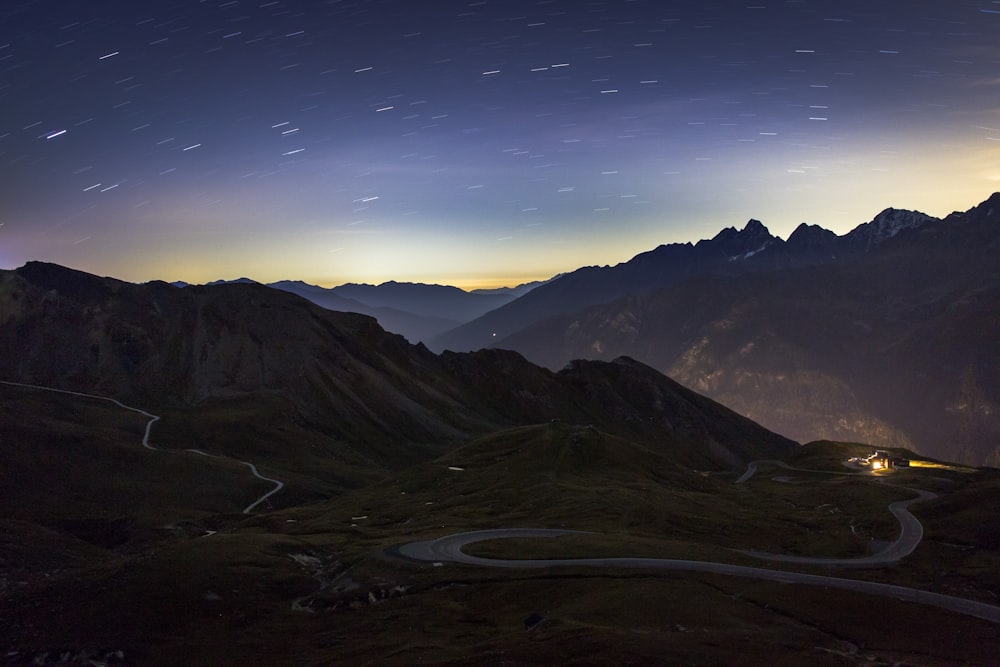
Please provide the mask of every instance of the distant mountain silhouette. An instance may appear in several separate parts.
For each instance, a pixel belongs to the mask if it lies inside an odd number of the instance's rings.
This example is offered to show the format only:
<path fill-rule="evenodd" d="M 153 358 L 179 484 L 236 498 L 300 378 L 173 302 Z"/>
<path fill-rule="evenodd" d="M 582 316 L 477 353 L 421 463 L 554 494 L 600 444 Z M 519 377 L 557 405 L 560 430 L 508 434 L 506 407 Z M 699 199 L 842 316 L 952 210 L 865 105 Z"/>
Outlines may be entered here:
<path fill-rule="evenodd" d="M 870 594 L 847 590 L 798 595 L 794 605 L 763 606 L 758 600 L 787 599 L 787 585 L 763 580 L 748 585 L 722 575 L 624 574 L 619 566 L 492 570 L 456 564 L 407 562 L 399 545 L 491 528 L 538 526 L 583 531 L 558 538 L 471 544 L 468 552 L 494 558 L 657 557 L 714 563 L 719 570 L 746 562 L 745 549 L 802 557 L 861 557 L 899 532 L 885 505 L 911 495 L 867 474 L 842 478 L 844 460 L 871 452 L 870 445 L 818 442 L 802 447 L 661 374 L 649 360 L 664 360 L 683 379 L 791 430 L 799 416 L 853 432 L 988 442 L 997 405 L 997 217 L 991 205 L 966 215 L 904 229 L 876 226 L 847 262 L 825 260 L 842 252 L 837 241 L 818 228 L 802 227 L 783 245 L 755 224 L 694 248 L 715 268 L 756 261 L 780 250 L 787 268 L 697 274 L 668 286 L 537 324 L 528 341 L 605 358 L 539 367 L 511 349 L 435 353 L 384 331 L 371 316 L 327 310 L 300 296 L 250 281 L 183 288 L 160 282 L 137 285 L 36 261 L 0 274 L 0 649 L 9 665 L 367 664 L 479 664 L 485 655 L 534 664 L 558 664 L 577 654 L 592 662 L 744 664 L 818 662 L 848 646 L 869 646 L 858 659 L 915 656 L 922 662 L 988 664 L 996 625 L 920 603 L 933 591 L 968 597 L 962 608 L 995 604 L 1000 529 L 995 519 L 1000 470 L 906 468 L 890 473 L 899 483 L 941 494 L 917 506 L 926 537 L 907 565 L 874 573 L 878 580 L 909 587 L 910 603 L 874 604 Z M 749 483 L 733 484 L 755 459 L 777 459 L 808 472 L 763 465 Z M 552 617 L 528 636 L 519 628 L 533 609 Z M 757 605 L 729 593 L 750 586 Z M 965 641 L 942 646 L 936 636 L 961 636 Z M 636 608 L 652 620 L 636 630 Z M 747 643 L 748 628 L 770 627 Z"/>
<path fill-rule="evenodd" d="M 385 330 L 402 335 L 409 341 L 415 343 L 429 338 L 460 323 L 461 319 L 443 317 L 420 312 L 415 308 L 403 309 L 355 299 L 338 292 L 338 288 L 325 288 L 300 281 L 278 281 L 267 286 L 298 295 L 324 308 L 340 312 L 358 313 L 374 317 Z"/>
<path fill-rule="evenodd" d="M 361 302 L 373 307 L 385 307 L 444 320 L 464 322 L 474 319 L 512 300 L 514 296 L 506 293 L 496 294 L 480 294 L 468 292 L 455 287 L 414 283 L 403 283 L 391 281 L 378 285 L 356 284 L 351 283 L 332 288 L 333 294 Z"/>
<path fill-rule="evenodd" d="M 301 281 L 285 280 L 266 284 L 270 287 L 297 294 L 327 309 L 343 312 L 353 312 L 372 316 L 388 331 L 402 335 L 412 343 L 424 341 L 476 318 L 517 298 L 548 281 L 538 281 L 509 288 L 466 291 L 455 287 L 431 284 L 388 282 L 377 285 L 351 283 L 332 288 L 326 288 Z M 217 280 L 206 284 L 257 283 L 248 277 L 234 280 Z M 189 287 L 189 283 L 178 281 L 171 284 L 180 287 Z"/>
<path fill-rule="evenodd" d="M 499 295 L 508 296 L 512 298 L 517 298 L 538 287 L 560 277 L 561 273 L 550 279 L 530 282 L 521 284 L 514 287 L 484 288 L 470 290 L 470 293 L 481 295 Z"/>
<path fill-rule="evenodd" d="M 1000 218 L 1000 193 L 979 206 L 939 221 L 919 213 L 890 209 L 841 238 L 817 227 L 799 226 L 786 243 L 767 238 L 753 222 L 744 231 L 726 230 L 711 241 L 688 246 L 662 248 L 629 263 L 660 263 L 660 278 L 634 282 L 628 297 L 537 321 L 497 340 L 496 346 L 517 350 L 536 362 L 555 369 L 576 358 L 608 359 L 623 355 L 636 358 L 783 434 L 801 441 L 825 438 L 914 447 L 927 454 L 979 464 L 1000 464 Z M 734 258 L 727 263 L 700 260 L 701 274 L 666 280 L 668 252 L 678 256 L 678 263 L 693 267 L 700 246 Z M 638 276 L 636 266 L 588 272 L 593 285 L 614 284 L 614 289 L 593 288 L 592 293 L 627 289 L 621 275 Z M 559 287 L 559 281 L 501 309 L 514 321 Z M 474 333 L 482 319 L 456 331 Z M 764 246 L 752 256 L 738 254 Z"/>
<path fill-rule="evenodd" d="M 549 316 L 572 313 L 589 306 L 606 303 L 625 296 L 653 291 L 702 275 L 737 276 L 749 273 L 838 262 L 863 255 L 903 230 L 912 229 L 936 219 L 918 212 L 902 211 L 889 208 L 843 237 L 818 227 L 802 224 L 786 241 L 772 235 L 760 221 L 751 218 L 742 230 L 731 227 L 724 229 L 711 239 L 693 243 L 673 243 L 638 255 L 629 261 L 612 267 L 585 267 L 564 275 L 495 310 L 426 341 L 433 350 L 466 351 L 494 345 L 500 340 Z"/>

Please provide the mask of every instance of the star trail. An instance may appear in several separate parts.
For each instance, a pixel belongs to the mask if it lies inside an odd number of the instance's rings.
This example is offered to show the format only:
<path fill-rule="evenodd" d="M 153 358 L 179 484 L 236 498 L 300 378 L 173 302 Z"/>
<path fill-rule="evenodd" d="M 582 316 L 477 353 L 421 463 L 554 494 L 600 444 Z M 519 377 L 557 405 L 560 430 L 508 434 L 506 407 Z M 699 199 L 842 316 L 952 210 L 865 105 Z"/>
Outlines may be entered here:
<path fill-rule="evenodd" d="M 783 237 L 803 221 L 844 233 L 889 205 L 942 215 L 983 201 L 1000 182 L 1000 2 L 990 0 L 710 2 L 567 2 L 239 1 L 61 2 L 13 0 L 0 7 L 0 267 L 42 259 L 128 280 L 299 279 L 322 284 L 407 280 L 473 287 L 520 283 L 589 264 L 616 263 L 665 242 L 694 241 L 754 216 Z"/>

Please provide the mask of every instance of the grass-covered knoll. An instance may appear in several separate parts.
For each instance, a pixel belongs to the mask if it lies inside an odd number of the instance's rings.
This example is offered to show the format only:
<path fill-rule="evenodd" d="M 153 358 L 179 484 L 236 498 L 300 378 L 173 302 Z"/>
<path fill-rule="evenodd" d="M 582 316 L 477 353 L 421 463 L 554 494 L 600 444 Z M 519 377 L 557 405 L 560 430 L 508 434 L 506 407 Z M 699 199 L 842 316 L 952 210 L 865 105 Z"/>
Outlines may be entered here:
<path fill-rule="evenodd" d="M 330 501 L 279 514 L 295 521 L 284 529 L 302 536 L 334 532 L 344 535 L 349 553 L 390 543 L 436 537 L 448 533 L 496 527 L 551 527 L 590 531 L 596 536 L 534 542 L 540 550 L 558 550 L 562 544 L 575 544 L 595 555 L 615 555 L 614 544 L 627 544 L 635 556 L 703 557 L 710 552 L 719 560 L 741 559 L 732 549 L 748 549 L 832 558 L 866 554 L 877 545 L 894 539 L 899 527 L 887 509 L 888 503 L 912 497 L 912 492 L 871 482 L 870 478 L 794 472 L 761 464 L 759 475 L 746 484 L 734 485 L 732 476 L 695 471 L 675 464 L 664 453 L 587 427 L 550 423 L 498 432 L 474 441 L 442 457 Z M 531 557 L 531 550 L 517 543 L 505 552 Z"/>
<path fill-rule="evenodd" d="M 141 445 L 148 418 L 103 400 L 0 385 L 0 438 L 3 460 L 0 470 L 0 506 L 6 516 L 60 528 L 100 544 L 129 541 L 128 531 L 142 531 L 166 524 L 239 511 L 272 486 L 250 475 L 248 469 L 232 460 L 205 457 L 186 452 L 151 450 Z M 102 534 L 102 524 L 114 533 L 111 524 L 117 522 L 125 534 Z M 155 446 L 158 433 L 154 426 L 152 442 Z"/>
<path fill-rule="evenodd" d="M 354 445 L 305 421 L 280 396 L 263 396 L 253 399 L 244 398 L 211 401 L 193 408 L 168 408 L 158 411 L 162 418 L 153 428 L 157 446 L 178 450 L 192 448 L 258 464 L 262 474 L 284 480 L 287 488 L 271 499 L 270 508 L 289 507 L 326 498 L 375 482 L 387 473 L 385 468 Z"/>
<path fill-rule="evenodd" d="M 0 523 L 3 560 L 0 648 L 27 651 L 46 646 L 122 648 L 138 664 L 358 663 L 409 664 L 416 660 L 457 664 L 493 659 L 533 664 L 671 659 L 737 664 L 781 656 L 835 665 L 846 659 L 925 662 L 979 661 L 994 626 L 942 612 L 839 592 L 690 574 L 561 569 L 520 573 L 450 565 L 439 568 L 387 559 L 381 550 L 390 544 L 489 527 L 542 526 L 594 531 L 557 539 L 492 541 L 472 545 L 469 553 L 506 558 L 640 556 L 736 562 L 780 569 L 793 566 L 752 561 L 735 548 L 825 557 L 861 555 L 897 534 L 887 504 L 913 494 L 870 476 L 793 471 L 763 462 L 752 480 L 735 486 L 735 475 L 688 469 L 663 450 L 590 427 L 554 422 L 512 428 L 478 437 L 440 457 L 365 483 L 374 468 L 322 435 L 292 445 L 282 459 L 281 443 L 295 440 L 295 423 L 255 421 L 240 403 L 214 407 L 174 430 L 153 430 L 153 443 L 170 451 L 148 451 L 140 445 L 146 418 L 101 400 L 3 388 L 4 502 L 24 519 Z M 926 518 L 928 540 L 903 565 L 885 570 L 849 572 L 848 576 L 917 586 L 984 600 L 1000 586 L 994 536 L 985 522 L 996 508 L 981 499 L 997 492 L 995 476 L 915 468 L 882 481 L 934 482 L 943 498 L 915 509 Z M 270 486 L 233 462 L 178 451 L 188 447 L 258 459 L 262 470 L 289 482 L 289 496 L 249 517 L 238 511 Z M 816 470 L 830 469 L 858 446 L 812 445 L 789 462 Z M 929 625 L 970 638 L 955 653 L 946 653 L 916 629 Z M 324 473 L 354 463 L 365 475 L 348 474 L 324 487 Z M 528 633 L 522 621 L 534 612 L 548 619 Z M 23 414 L 46 414 L 45 420 L 23 420 Z M 228 415 L 237 424 L 231 432 L 222 427 Z M 179 409 L 170 418 L 186 423 Z"/>
<path fill-rule="evenodd" d="M 734 555 L 716 547 L 689 541 L 674 540 L 661 536 L 632 535 L 617 532 L 603 533 L 572 534 L 548 538 L 516 538 L 480 541 L 466 546 L 463 551 L 471 555 L 487 558 L 506 559 L 551 559 L 617 557 L 655 558 L 714 561 L 722 559 L 739 560 Z"/>
<path fill-rule="evenodd" d="M 749 518 L 746 508 L 716 494 L 722 483 L 676 465 L 665 454 L 585 426 L 552 423 L 512 429 L 480 438 L 442 457 L 313 508 L 304 508 L 293 530 L 306 532 L 350 527 L 357 535 L 385 542 L 421 535 L 434 536 L 447 532 L 498 526 L 550 526 L 626 534 L 655 534 L 680 539 L 712 532 L 699 517 L 713 515 L 737 533 L 741 517 Z"/>
<path fill-rule="evenodd" d="M 794 449 L 796 445 L 634 361 L 579 362 L 555 374 L 503 350 L 437 355 L 382 331 L 371 318 L 320 311 L 300 299 L 256 285 L 178 290 L 165 284 L 131 285 L 37 263 L 20 272 L 0 272 L 0 377 L 110 396 L 163 417 L 152 429 L 153 452 L 140 446 L 147 418 L 100 400 L 7 387 L 0 395 L 0 653 L 13 664 L 44 663 L 64 649 L 122 649 L 125 664 L 393 664 L 706 662 L 712 664 L 752 663 L 933 662 L 975 661 L 996 636 L 996 627 L 924 607 L 802 587 L 686 574 L 564 568 L 527 572 L 404 561 L 384 551 L 393 544 L 492 527 L 564 527 L 593 532 L 586 536 L 477 545 L 498 555 L 641 555 L 718 560 L 770 567 L 737 549 L 832 557 L 861 554 L 897 535 L 886 505 L 911 493 L 881 481 L 934 489 L 942 498 L 914 509 L 928 512 L 927 540 L 903 564 L 849 575 L 985 599 L 1000 593 L 994 535 L 981 525 L 995 516 L 980 494 L 996 494 L 985 475 L 927 466 L 883 475 L 850 475 L 841 444 Z M 787 456 L 818 472 L 798 472 L 763 463 L 753 480 L 733 484 L 749 460 Z M 252 476 L 242 459 L 286 486 L 248 516 L 240 511 L 273 486 Z M 957 650 L 930 639 L 929 626 L 964 638 Z M 522 621 L 536 611 L 549 619 L 529 634 Z"/>

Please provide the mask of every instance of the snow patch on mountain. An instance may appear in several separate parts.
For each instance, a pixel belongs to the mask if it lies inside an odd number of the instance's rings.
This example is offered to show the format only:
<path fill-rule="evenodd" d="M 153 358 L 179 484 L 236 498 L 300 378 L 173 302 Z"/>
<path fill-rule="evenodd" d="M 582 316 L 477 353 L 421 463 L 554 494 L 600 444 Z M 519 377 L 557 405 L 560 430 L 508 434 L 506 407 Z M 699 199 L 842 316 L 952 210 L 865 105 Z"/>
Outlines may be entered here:
<path fill-rule="evenodd" d="M 772 244 L 772 242 L 766 242 L 758 248 L 754 250 L 750 250 L 740 255 L 730 257 L 729 261 L 745 260 L 755 255 L 764 250 Z"/>
<path fill-rule="evenodd" d="M 860 225 L 847 235 L 863 241 L 867 249 L 891 239 L 904 230 L 916 229 L 930 222 L 938 221 L 938 219 L 918 211 L 904 210 L 888 208 L 879 213 L 871 222 Z"/>

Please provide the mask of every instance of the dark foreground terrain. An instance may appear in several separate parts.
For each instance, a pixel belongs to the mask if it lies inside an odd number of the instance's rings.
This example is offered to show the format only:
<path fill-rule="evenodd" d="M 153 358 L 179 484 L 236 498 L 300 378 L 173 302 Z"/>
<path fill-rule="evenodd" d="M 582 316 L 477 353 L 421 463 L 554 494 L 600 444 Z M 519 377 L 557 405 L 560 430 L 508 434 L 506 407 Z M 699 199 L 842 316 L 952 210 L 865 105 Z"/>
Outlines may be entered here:
<path fill-rule="evenodd" d="M 230 463 L 178 452 L 144 450 L 140 443 L 144 419 L 96 401 L 4 387 L 4 456 L 44 470 L 33 485 L 20 485 L 4 474 L 3 566 L 0 644 L 8 664 L 198 664 L 649 664 L 667 656 L 676 664 L 757 664 L 768 659 L 790 664 L 991 664 L 998 624 L 924 605 L 828 588 L 688 572 L 570 567 L 519 570 L 409 561 L 393 556 L 393 545 L 473 529 L 515 526 L 567 527 L 595 534 L 482 542 L 466 550 L 494 558 L 643 556 L 725 562 L 897 584 L 995 604 L 1000 588 L 996 502 L 1000 473 L 944 466 L 856 476 L 794 471 L 762 463 L 756 476 L 737 486 L 737 471 L 685 469 L 654 451 L 585 426 L 555 424 L 521 427 L 474 440 L 453 452 L 328 500 L 281 508 L 296 491 L 247 516 L 239 509 L 270 487 Z M 899 528 L 885 507 L 913 493 L 878 481 L 936 490 L 940 498 L 913 508 L 927 531 L 918 549 L 900 564 L 854 569 L 761 562 L 734 551 L 744 549 L 818 557 L 859 558 L 894 538 Z M 808 469 L 837 469 L 846 454 L 865 453 L 861 445 L 811 444 Z M 26 429 L 14 426 L 9 410 L 32 407 L 76 417 Z M 535 614 L 545 619 L 529 630 L 524 624 Z"/>

